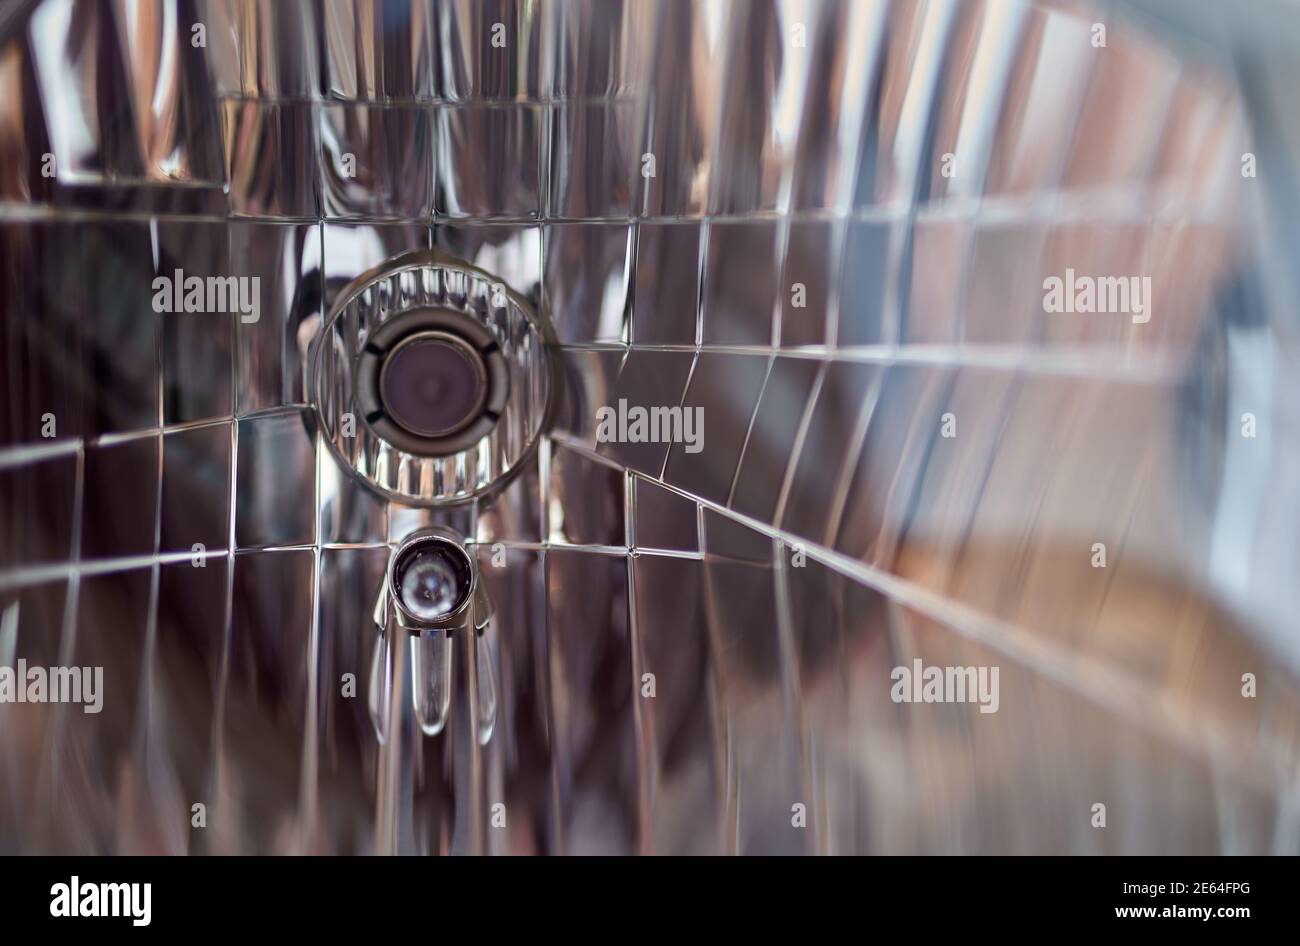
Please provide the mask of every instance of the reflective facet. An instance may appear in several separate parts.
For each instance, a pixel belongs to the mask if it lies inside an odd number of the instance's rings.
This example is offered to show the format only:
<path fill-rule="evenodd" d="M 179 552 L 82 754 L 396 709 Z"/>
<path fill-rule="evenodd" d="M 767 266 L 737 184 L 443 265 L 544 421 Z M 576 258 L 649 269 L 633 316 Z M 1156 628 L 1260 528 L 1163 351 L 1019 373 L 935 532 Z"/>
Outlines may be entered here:
<path fill-rule="evenodd" d="M 451 706 L 453 641 L 446 632 L 430 630 L 410 636 L 411 680 L 413 704 L 417 720 L 424 735 L 437 736 L 446 726 Z"/>
<path fill-rule="evenodd" d="M 0 661 L 102 666 L 104 709 L 0 704 L 0 853 L 850 853 L 1293 854 L 1300 709 L 1300 487 L 1295 261 L 1300 245 L 1297 13 L 1283 4 L 974 0 L 33 0 L 0 9 Z M 510 398 L 491 434 L 447 457 L 416 455 L 382 440 L 355 411 L 356 366 L 376 328 L 422 306 L 449 306 L 486 328 L 511 367 Z M 385 566 L 412 532 L 442 528 L 475 562 L 469 619 L 456 630 L 405 628 Z M 907 700 L 896 679 L 918 667 L 997 669 L 997 702 Z M 604 423 L 633 409 L 700 421 L 700 441 Z M 426 583 L 427 620 L 444 618 L 451 592 Z M 1121 831 L 1089 826 L 1095 803 L 1122 817 Z M 189 829 L 196 801 L 221 814 L 205 832 Z M 494 804 L 509 810 L 509 831 L 490 825 Z"/>

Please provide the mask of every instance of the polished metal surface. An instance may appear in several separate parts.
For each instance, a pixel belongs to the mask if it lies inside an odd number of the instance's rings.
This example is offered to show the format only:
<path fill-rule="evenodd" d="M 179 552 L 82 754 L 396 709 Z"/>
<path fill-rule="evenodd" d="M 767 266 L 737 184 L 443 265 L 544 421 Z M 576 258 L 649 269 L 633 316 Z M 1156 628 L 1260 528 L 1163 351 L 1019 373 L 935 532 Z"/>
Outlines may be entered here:
<path fill-rule="evenodd" d="M 1300 119 L 1293 108 L 1300 16 L 1291 4 L 1152 0 L 41 0 L 0 23 L 0 662 L 103 667 L 103 707 L 0 702 L 0 851 L 30 853 L 1300 853 L 1300 387 L 1296 386 Z M 406 456 L 367 431 L 342 437 L 350 361 L 365 330 L 405 307 L 450 301 L 491 328 L 527 382 L 486 442 L 454 459 Z M 436 525 L 467 541 L 493 618 L 471 648 L 376 636 L 375 608 L 393 551 L 410 533 Z M 894 673 L 917 666 L 997 668 L 997 707 L 894 699 Z M 1049 312 L 1045 283 L 1068 274 L 1150 280 L 1145 313 Z M 256 309 L 158 311 L 154 281 L 175 274 L 257 280 Z M 704 418 L 699 444 L 600 437 L 599 412 L 626 402 Z"/>

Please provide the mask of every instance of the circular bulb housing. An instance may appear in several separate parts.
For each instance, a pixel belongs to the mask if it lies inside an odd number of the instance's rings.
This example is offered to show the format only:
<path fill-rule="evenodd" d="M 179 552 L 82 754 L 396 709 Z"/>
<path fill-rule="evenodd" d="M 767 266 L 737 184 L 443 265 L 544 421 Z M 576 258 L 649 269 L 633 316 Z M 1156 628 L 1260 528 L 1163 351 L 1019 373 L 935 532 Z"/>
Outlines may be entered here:
<path fill-rule="evenodd" d="M 385 442 L 417 456 L 439 457 L 452 455 L 468 448 L 490 433 L 504 410 L 510 388 L 509 371 L 496 338 L 482 324 L 450 309 L 415 309 L 391 318 L 370 333 L 356 361 L 356 397 L 366 424 Z"/>
<path fill-rule="evenodd" d="M 488 388 L 487 370 L 482 358 L 475 349 L 456 336 L 443 332 L 417 332 L 403 339 L 387 354 L 380 369 L 379 394 L 382 407 L 390 418 L 409 433 L 425 438 L 442 438 L 463 429 L 479 416 L 487 400 Z"/>
<path fill-rule="evenodd" d="M 437 249 L 404 252 L 361 274 L 339 291 L 311 344 L 311 399 L 325 443 L 342 468 L 385 497 L 408 506 L 447 506 L 465 503 L 501 490 L 526 465 L 551 417 L 558 376 L 551 354 L 554 333 L 529 300 L 493 275 Z"/>

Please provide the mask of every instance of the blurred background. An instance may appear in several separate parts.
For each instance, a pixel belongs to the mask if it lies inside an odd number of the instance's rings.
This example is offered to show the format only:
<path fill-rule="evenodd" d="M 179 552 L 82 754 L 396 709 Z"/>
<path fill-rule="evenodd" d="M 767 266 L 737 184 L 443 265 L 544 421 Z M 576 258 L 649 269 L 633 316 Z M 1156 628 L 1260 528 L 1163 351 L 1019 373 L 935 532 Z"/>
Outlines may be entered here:
<path fill-rule="evenodd" d="M 1043 0 L 3 0 L 0 25 L 0 662 L 104 667 L 103 712 L 62 704 L 0 704 L 0 851 L 7 853 L 1300 853 L 1300 393 L 1296 364 L 1300 12 L 1291 1 Z M 343 285 L 390 256 L 428 246 L 481 266 L 528 299 L 548 324 L 561 382 L 552 425 L 523 469 L 495 495 L 446 510 L 408 507 L 371 493 L 324 448 L 305 377 L 312 344 Z M 448 729 L 426 738 L 408 710 L 382 745 L 367 713 L 374 600 L 391 545 L 423 524 L 450 525 L 473 543 L 492 602 L 500 713 L 490 741 L 473 739 L 464 665 Z M 595 411 L 618 400 L 704 408 L 704 448 L 596 441 Z M 260 277 L 261 318 L 153 311 L 152 278 L 174 272 Z M 892 669 L 924 665 L 998 667 L 1000 708 L 891 701 Z M 1046 312 L 1044 280 L 1067 273 L 1151 279 L 1151 316 Z"/>

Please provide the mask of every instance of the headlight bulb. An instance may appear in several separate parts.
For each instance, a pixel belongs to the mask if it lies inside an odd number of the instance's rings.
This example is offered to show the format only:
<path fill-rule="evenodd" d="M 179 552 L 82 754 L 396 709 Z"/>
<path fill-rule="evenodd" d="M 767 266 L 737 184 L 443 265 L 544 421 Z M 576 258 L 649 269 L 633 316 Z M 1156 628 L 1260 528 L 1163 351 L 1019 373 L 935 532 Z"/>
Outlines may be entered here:
<path fill-rule="evenodd" d="M 462 548 L 443 541 L 423 541 L 412 545 L 393 561 L 393 589 L 397 599 L 406 613 L 421 621 L 438 621 L 455 612 L 467 599 L 473 582 L 467 556 Z"/>
<path fill-rule="evenodd" d="M 457 638 L 475 641 L 476 736 L 485 745 L 494 730 L 497 708 L 494 657 L 486 634 L 491 616 L 490 603 L 478 578 L 475 560 L 451 531 L 431 527 L 410 534 L 392 551 L 373 615 L 379 632 L 371 662 L 370 709 L 380 742 L 386 740 L 393 671 L 391 642 L 404 632 L 409 639 L 413 709 L 423 733 L 434 737 L 444 729 L 451 711 L 453 656 Z"/>

